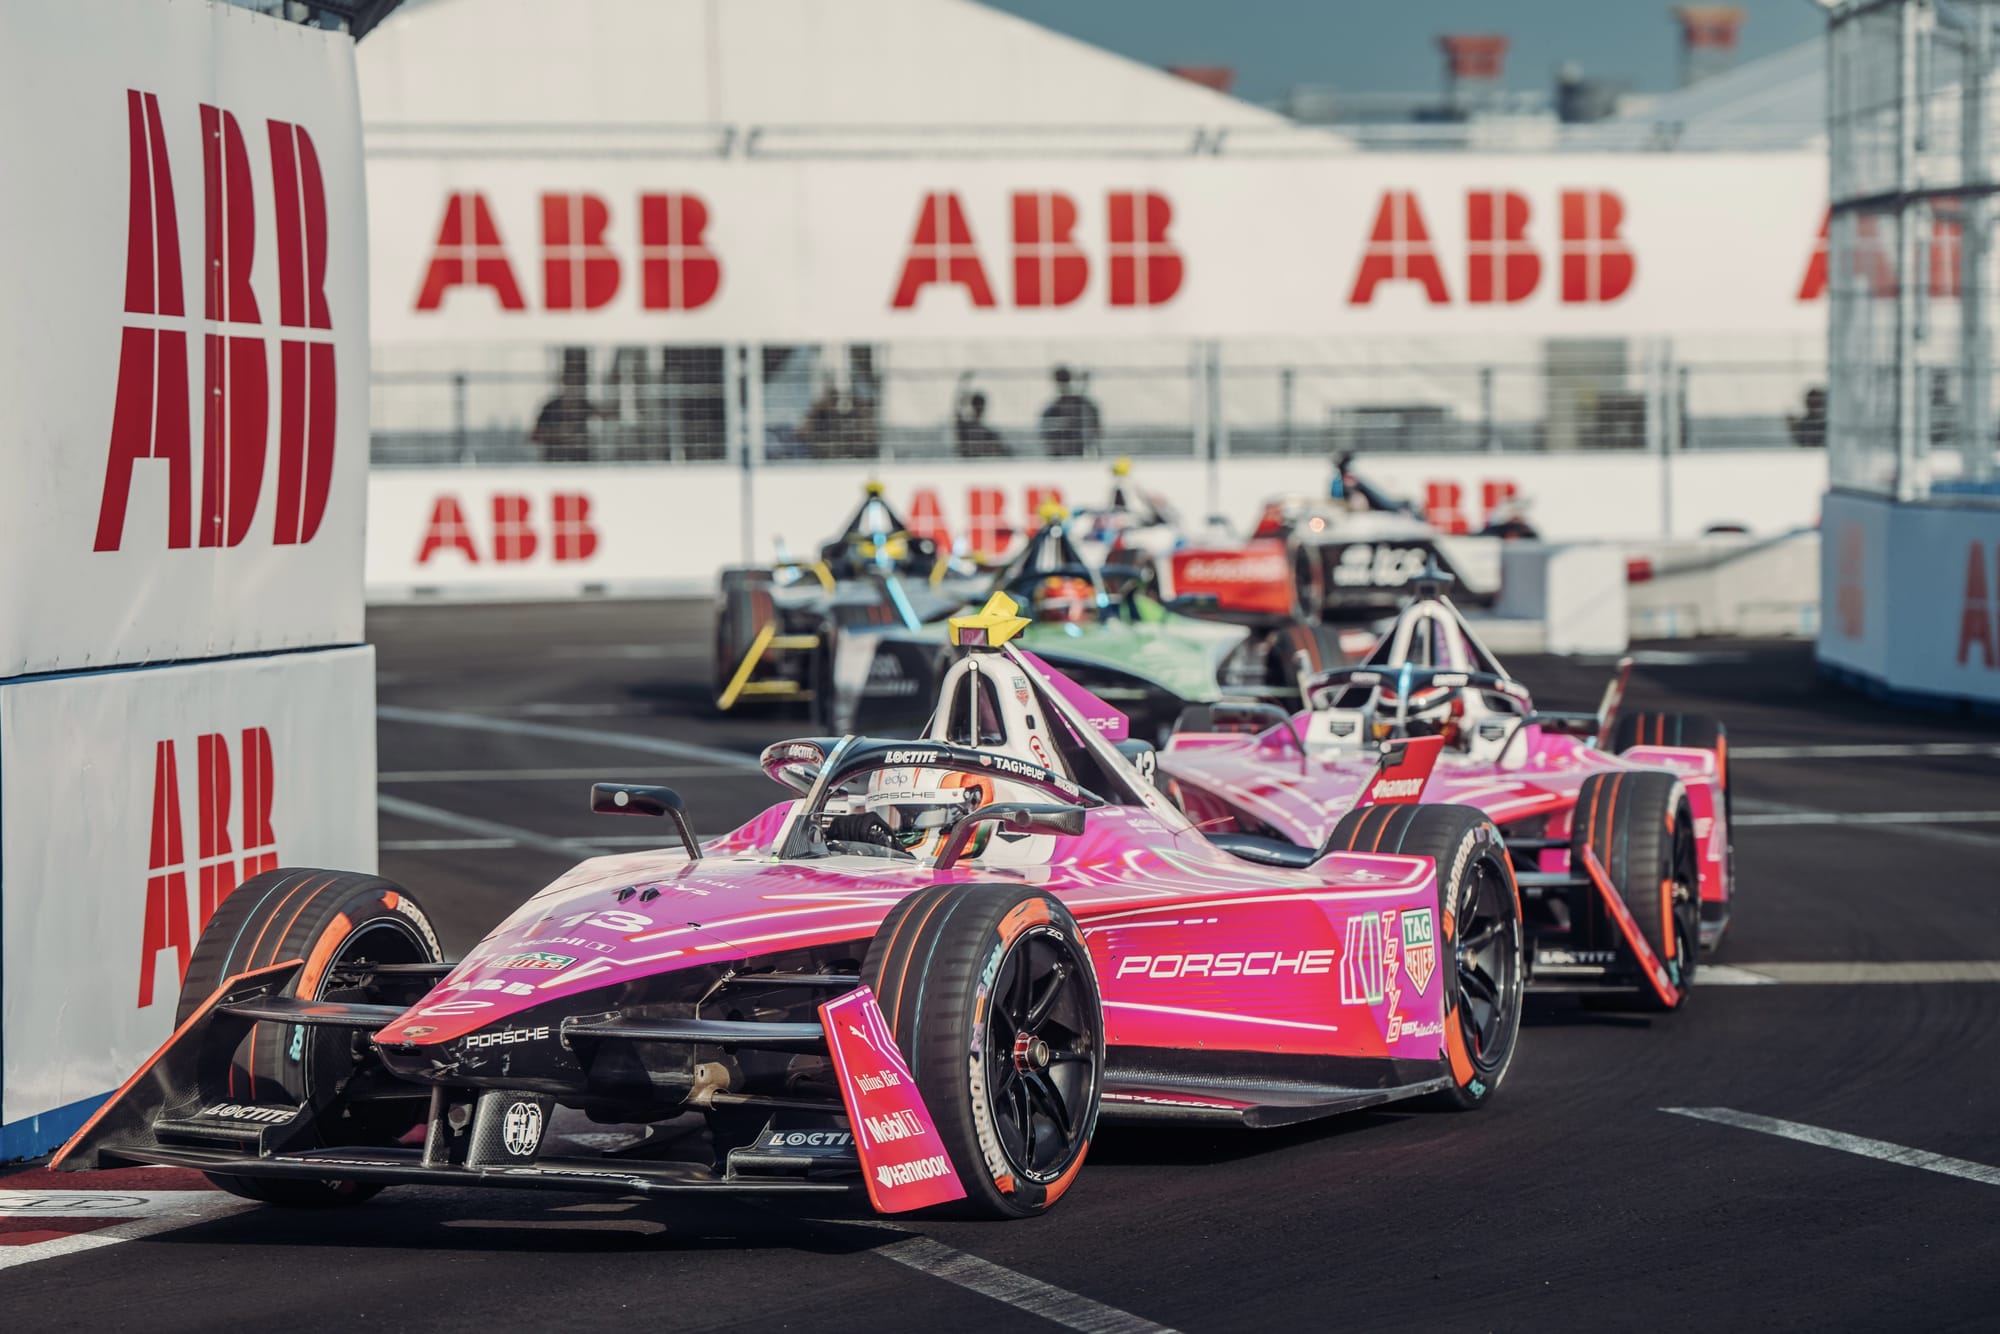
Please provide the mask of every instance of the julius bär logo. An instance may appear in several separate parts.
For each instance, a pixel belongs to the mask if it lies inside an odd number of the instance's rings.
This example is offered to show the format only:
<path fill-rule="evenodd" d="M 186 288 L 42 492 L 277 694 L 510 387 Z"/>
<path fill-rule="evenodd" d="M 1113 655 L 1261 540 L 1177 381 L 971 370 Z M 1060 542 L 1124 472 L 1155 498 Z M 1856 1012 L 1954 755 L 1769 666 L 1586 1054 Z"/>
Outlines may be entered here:
<path fill-rule="evenodd" d="M 238 883 L 279 865 L 272 819 L 274 762 L 271 738 L 266 728 L 252 727 L 241 730 L 233 784 L 229 739 L 222 733 L 201 734 L 196 741 L 196 855 L 191 864 L 186 855 L 180 789 L 180 755 L 172 738 L 156 742 L 150 843 L 137 1003 L 141 1009 L 153 1004 L 155 967 L 162 952 L 177 954 L 177 977 L 185 973 L 191 954 L 191 942 Z M 190 916 L 188 870 L 195 868 L 199 891 L 195 915 Z M 230 842 L 231 807 L 238 813 L 236 846 Z"/>
<path fill-rule="evenodd" d="M 204 256 L 201 319 L 187 315 L 173 169 L 157 94 L 128 91 L 129 213 L 123 329 L 109 447 L 94 550 L 121 550 L 134 471 L 142 463 L 165 465 L 168 485 L 167 547 L 235 548 L 246 538 L 264 488 L 272 410 L 270 351 L 275 341 L 278 369 L 275 545 L 307 544 L 318 531 L 329 495 L 336 442 L 336 358 L 325 286 L 328 252 L 326 194 L 313 140 L 303 127 L 274 119 L 264 122 L 273 183 L 278 338 L 266 338 L 265 312 L 250 281 L 260 226 L 244 130 L 234 113 L 201 105 Z M 199 412 L 188 404 L 191 337 L 202 342 L 203 376 Z M 191 432 L 197 418 L 203 431 L 199 497 L 195 498 Z"/>

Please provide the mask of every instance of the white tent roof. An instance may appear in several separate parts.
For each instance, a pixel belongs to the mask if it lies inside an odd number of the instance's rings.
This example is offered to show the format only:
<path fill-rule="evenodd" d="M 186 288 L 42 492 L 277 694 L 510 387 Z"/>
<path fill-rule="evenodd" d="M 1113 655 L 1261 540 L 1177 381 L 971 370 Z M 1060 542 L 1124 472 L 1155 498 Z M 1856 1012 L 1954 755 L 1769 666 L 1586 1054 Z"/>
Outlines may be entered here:
<path fill-rule="evenodd" d="M 1282 116 L 966 0 L 427 0 L 404 6 L 357 48 L 364 119 L 372 132 L 420 126 L 787 126 L 822 134 L 829 127 L 874 127 L 901 133 L 973 126 L 1028 128 L 1086 127 L 1132 134 L 1134 147 L 1159 147 L 1158 135 L 1203 127 L 1299 134 Z"/>

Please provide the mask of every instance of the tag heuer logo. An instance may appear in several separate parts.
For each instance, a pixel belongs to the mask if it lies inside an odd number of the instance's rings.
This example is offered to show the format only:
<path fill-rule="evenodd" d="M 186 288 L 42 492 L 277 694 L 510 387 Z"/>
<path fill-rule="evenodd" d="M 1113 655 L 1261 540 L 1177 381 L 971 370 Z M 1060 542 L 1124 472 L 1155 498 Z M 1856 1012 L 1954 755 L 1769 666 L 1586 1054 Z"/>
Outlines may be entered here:
<path fill-rule="evenodd" d="M 1401 916 L 1405 969 L 1412 984 L 1420 994 L 1425 992 L 1435 970 L 1436 956 L 1432 908 L 1406 910 Z"/>

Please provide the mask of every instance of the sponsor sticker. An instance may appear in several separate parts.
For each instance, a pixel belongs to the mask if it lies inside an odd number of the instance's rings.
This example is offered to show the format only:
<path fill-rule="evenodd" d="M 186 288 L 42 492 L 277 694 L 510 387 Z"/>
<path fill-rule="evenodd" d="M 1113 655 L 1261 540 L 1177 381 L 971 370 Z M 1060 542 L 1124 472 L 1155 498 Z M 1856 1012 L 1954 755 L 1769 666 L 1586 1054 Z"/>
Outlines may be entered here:
<path fill-rule="evenodd" d="M 488 966 L 493 968 L 547 971 L 560 971 L 576 963 L 576 957 L 537 951 L 504 955 L 488 961 Z"/>
<path fill-rule="evenodd" d="M 1429 908 L 1405 910 L 1401 915 L 1405 972 L 1420 995 L 1426 991 L 1435 969 L 1436 959 L 1436 945 L 1434 935 L 1433 910 Z"/>
<path fill-rule="evenodd" d="M 512 1028 L 471 1034 L 462 1039 L 466 1050 L 472 1050 L 511 1045 L 526 1042 L 547 1040 L 552 1033 L 549 1026 L 538 1026 L 533 1028 L 516 1029 Z"/>
<path fill-rule="evenodd" d="M 210 1105 L 202 1109 L 200 1115 L 206 1118 L 247 1123 L 279 1125 L 288 1124 L 297 1118 L 299 1110 L 295 1108 L 238 1104 L 225 1102 Z"/>
<path fill-rule="evenodd" d="M 871 1203 L 882 1213 L 900 1212 L 963 1198 L 966 1194 L 906 1064 L 869 989 L 863 985 L 821 1006 L 819 1010 Z"/>

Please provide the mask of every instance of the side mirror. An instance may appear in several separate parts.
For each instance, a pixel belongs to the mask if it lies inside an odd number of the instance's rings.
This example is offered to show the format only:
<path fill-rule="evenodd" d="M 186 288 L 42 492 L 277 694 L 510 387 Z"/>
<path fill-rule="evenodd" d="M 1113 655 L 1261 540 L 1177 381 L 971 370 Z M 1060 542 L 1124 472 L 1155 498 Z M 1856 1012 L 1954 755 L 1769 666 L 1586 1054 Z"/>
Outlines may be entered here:
<path fill-rule="evenodd" d="M 684 801 L 673 789 L 662 786 L 603 782 L 591 787 L 591 808 L 594 813 L 623 815 L 664 816 L 672 820 L 690 860 L 700 860 L 702 853 L 688 817 Z"/>
<path fill-rule="evenodd" d="M 1052 804 L 1010 803 L 992 803 L 969 812 L 953 829 L 936 860 L 934 870 L 946 870 L 955 864 L 981 824 L 996 823 L 1013 832 L 1057 834 L 1072 837 L 1081 835 L 1085 830 L 1086 812 L 1082 807 Z"/>

